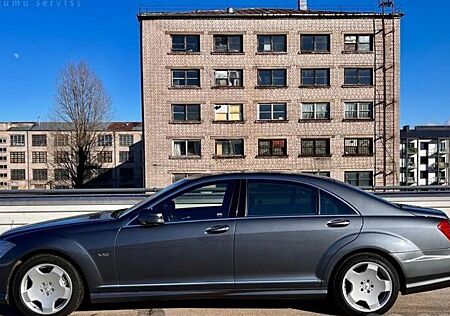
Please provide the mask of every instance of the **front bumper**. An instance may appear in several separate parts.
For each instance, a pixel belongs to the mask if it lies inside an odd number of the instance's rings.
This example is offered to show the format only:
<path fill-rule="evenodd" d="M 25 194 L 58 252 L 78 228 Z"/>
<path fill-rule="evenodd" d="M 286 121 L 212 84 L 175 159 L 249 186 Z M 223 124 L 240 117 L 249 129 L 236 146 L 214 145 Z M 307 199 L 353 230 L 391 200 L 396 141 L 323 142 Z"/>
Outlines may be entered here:
<path fill-rule="evenodd" d="M 405 277 L 406 284 L 403 290 L 404 294 L 416 293 L 450 286 L 450 249 L 440 249 L 442 250 L 422 251 L 418 251 L 392 254 L 396 257 L 397 261 L 401 263 Z"/>
<path fill-rule="evenodd" d="M 0 304 L 7 304 L 8 302 L 8 292 L 9 288 L 10 280 L 11 277 L 15 267 L 20 263 L 15 260 L 7 259 L 0 259 Z"/>

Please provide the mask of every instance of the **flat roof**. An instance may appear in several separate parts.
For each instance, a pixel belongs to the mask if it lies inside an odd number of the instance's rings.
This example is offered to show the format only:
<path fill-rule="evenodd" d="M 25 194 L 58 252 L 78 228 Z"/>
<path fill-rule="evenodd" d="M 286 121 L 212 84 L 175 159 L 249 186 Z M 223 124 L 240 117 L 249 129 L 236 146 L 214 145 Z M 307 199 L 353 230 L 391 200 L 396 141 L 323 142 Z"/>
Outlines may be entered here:
<path fill-rule="evenodd" d="M 403 127 L 400 132 L 400 137 L 403 139 L 411 138 L 412 139 L 429 139 L 446 138 L 450 138 L 450 125 L 431 125 L 429 126 L 417 126 L 413 129 L 411 129 L 407 126 Z"/>
<path fill-rule="evenodd" d="M 229 9 L 211 10 L 198 10 L 182 12 L 161 12 L 143 11 L 138 13 L 138 20 L 173 19 L 197 19 L 214 18 L 235 19 L 254 18 L 252 19 L 281 18 L 350 18 L 380 18 L 384 15 L 379 12 L 363 12 L 341 11 L 302 10 L 292 9 L 253 8 L 235 9 L 227 8 Z M 386 15 L 390 17 L 402 17 L 404 13 L 396 12 L 387 14 Z"/>

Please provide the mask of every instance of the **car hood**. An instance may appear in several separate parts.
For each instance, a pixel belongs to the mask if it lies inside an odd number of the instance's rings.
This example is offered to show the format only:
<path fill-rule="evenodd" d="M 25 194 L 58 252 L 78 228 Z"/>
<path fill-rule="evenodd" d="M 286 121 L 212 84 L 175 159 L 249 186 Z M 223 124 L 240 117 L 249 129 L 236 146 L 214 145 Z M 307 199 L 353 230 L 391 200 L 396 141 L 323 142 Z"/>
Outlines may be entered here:
<path fill-rule="evenodd" d="M 416 206 L 407 205 L 399 204 L 395 204 L 399 207 L 411 213 L 416 216 L 427 217 L 433 217 L 438 218 L 447 219 L 448 217 L 445 212 L 442 211 L 437 209 L 428 208 L 424 208 Z"/>
<path fill-rule="evenodd" d="M 69 226 L 94 222 L 106 220 L 113 220 L 112 212 L 100 212 L 98 213 L 94 213 L 77 216 L 53 220 L 32 224 L 19 227 L 9 230 L 2 234 L 1 237 L 9 237 L 13 235 L 19 235 L 17 234 L 27 233 L 35 231 L 48 229 L 59 228 L 65 226 Z"/>

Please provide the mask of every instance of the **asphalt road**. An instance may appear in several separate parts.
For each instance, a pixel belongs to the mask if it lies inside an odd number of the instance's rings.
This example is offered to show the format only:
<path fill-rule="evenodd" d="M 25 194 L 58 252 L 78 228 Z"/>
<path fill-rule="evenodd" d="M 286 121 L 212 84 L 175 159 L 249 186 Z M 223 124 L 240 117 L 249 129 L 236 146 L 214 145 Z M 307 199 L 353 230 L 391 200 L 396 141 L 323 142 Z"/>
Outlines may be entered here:
<path fill-rule="evenodd" d="M 330 315 L 339 315 L 334 306 L 326 301 L 273 301 L 269 300 L 251 301 L 235 301 L 227 300 L 225 301 L 187 301 L 156 303 L 137 304 L 126 304 L 102 306 L 87 306 L 81 311 L 74 313 L 73 316 L 292 316 L 315 315 L 321 314 Z M 450 316 L 450 289 L 441 290 L 405 296 L 400 296 L 397 303 L 388 315 L 395 316 L 429 316 L 433 315 L 446 316 Z M 2 306 L 0 309 L 0 315 L 7 316 L 19 316 L 7 307 Z"/>

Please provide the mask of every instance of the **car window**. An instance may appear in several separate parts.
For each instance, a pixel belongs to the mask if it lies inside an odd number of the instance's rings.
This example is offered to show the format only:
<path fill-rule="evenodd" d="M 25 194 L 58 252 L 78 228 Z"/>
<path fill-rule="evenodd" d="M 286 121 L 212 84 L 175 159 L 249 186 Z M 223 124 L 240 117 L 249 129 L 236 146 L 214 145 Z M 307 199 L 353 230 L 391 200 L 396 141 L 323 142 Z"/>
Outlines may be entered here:
<path fill-rule="evenodd" d="M 279 216 L 288 216 L 311 215 L 317 214 L 317 204 L 318 196 L 317 189 L 304 185 L 295 183 L 285 182 L 250 180 L 248 183 L 247 206 L 247 217 Z"/>
<path fill-rule="evenodd" d="M 175 196 L 165 200 L 154 209 L 158 212 L 162 212 L 166 220 L 173 222 L 199 220 L 214 219 L 227 218 L 229 214 L 230 203 L 232 196 L 234 185 L 234 181 L 227 181 L 223 182 L 210 183 L 205 185 L 197 186 Z"/>
<path fill-rule="evenodd" d="M 346 204 L 340 200 L 327 193 L 321 190 L 320 195 L 320 214 L 323 215 L 351 215 L 356 213 Z"/>

